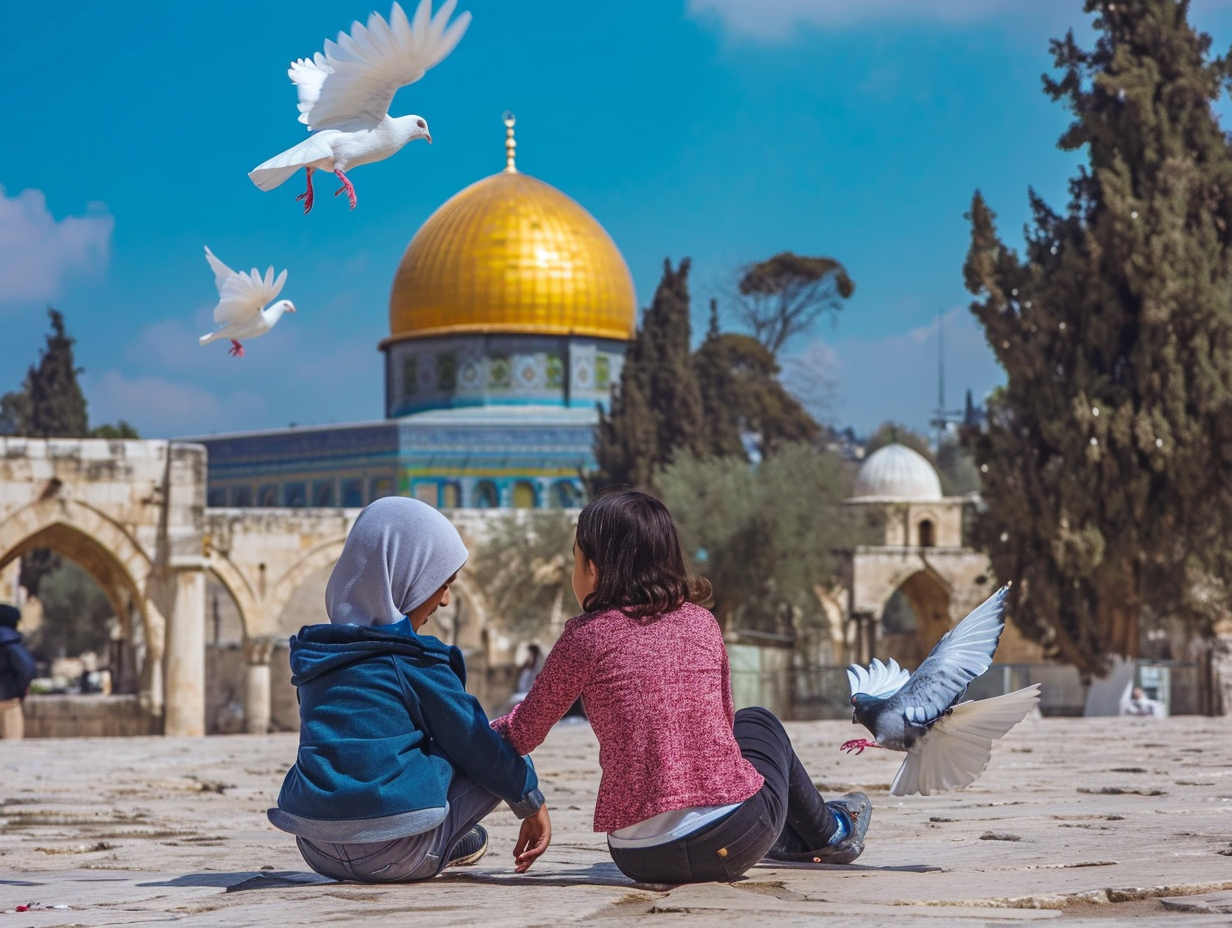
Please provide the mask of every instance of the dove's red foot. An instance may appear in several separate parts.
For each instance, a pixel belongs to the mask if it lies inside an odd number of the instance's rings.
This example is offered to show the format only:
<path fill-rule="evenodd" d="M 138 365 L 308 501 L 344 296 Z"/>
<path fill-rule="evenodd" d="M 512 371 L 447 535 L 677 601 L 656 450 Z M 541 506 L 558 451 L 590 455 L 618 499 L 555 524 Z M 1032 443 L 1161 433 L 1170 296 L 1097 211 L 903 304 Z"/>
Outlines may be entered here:
<path fill-rule="evenodd" d="M 315 168 L 310 167 L 306 168 L 307 180 L 307 191 L 296 198 L 297 202 L 304 201 L 304 214 L 309 213 L 312 208 L 314 200 L 314 196 L 312 184 L 312 175 Z"/>
<path fill-rule="evenodd" d="M 232 339 L 231 342 L 232 346 L 229 350 L 229 354 L 234 357 L 242 357 L 246 355 L 243 346 L 239 341 Z"/>
<path fill-rule="evenodd" d="M 337 196 L 345 191 L 349 200 L 351 209 L 355 208 L 357 204 L 357 198 L 352 184 L 342 171 L 336 169 L 334 172 L 341 181 L 344 186 L 335 191 L 334 195 Z"/>
<path fill-rule="evenodd" d="M 840 746 L 840 751 L 850 752 L 854 752 L 858 755 L 862 754 L 865 749 L 870 748 L 880 748 L 883 746 L 873 741 L 866 739 L 854 739 L 846 742 Z"/>

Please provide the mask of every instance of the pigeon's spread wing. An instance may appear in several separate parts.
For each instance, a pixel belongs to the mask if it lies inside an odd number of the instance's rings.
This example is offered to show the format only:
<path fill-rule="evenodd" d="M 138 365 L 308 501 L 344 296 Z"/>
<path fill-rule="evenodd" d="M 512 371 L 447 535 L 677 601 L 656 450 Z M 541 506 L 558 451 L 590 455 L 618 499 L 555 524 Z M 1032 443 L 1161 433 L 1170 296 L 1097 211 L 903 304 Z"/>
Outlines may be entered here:
<path fill-rule="evenodd" d="M 394 3 L 388 23 L 374 11 L 365 26 L 355 21 L 350 34 L 339 33 L 337 42 L 325 41 L 325 53 L 294 62 L 287 73 L 298 89 L 300 120 L 313 131 L 328 127 L 354 129 L 375 126 L 387 113 L 396 90 L 421 79 L 427 70 L 447 57 L 469 26 L 470 14 L 464 12 L 451 24 L 447 23 L 457 0 L 447 0 L 434 17 L 431 12 L 431 0 L 422 0 L 410 22 L 398 3 Z"/>
<path fill-rule="evenodd" d="M 225 282 L 235 273 L 230 268 L 218 259 L 211 251 L 208 246 L 205 246 L 205 254 L 208 262 L 215 276 L 215 282 L 218 292 L 221 298 Z"/>
<path fill-rule="evenodd" d="M 221 325 L 245 321 L 255 318 L 264 306 L 275 299 L 285 283 L 287 271 L 283 271 L 275 281 L 274 267 L 270 266 L 263 278 L 256 268 L 246 273 L 233 273 L 224 283 L 220 293 L 220 300 L 214 311 L 214 322 Z"/>
<path fill-rule="evenodd" d="M 894 695 L 892 704 L 887 706 L 887 711 L 901 711 L 908 722 L 921 727 L 935 720 L 964 693 L 968 684 L 988 669 L 1004 626 L 1004 604 L 1009 588 L 1008 583 L 974 610 L 955 627 L 944 635 L 906 684 Z"/>
<path fill-rule="evenodd" d="M 878 659 L 874 658 L 867 669 L 858 665 L 851 665 L 847 671 L 851 687 L 851 693 L 853 697 L 858 693 L 876 697 L 885 698 L 897 692 L 908 680 L 910 676 L 908 672 L 900 667 L 894 659 L 890 659 L 888 665 L 884 664 Z"/>
<path fill-rule="evenodd" d="M 1040 698 L 1039 683 L 995 698 L 961 703 L 912 746 L 891 786 L 891 795 L 930 794 L 940 791 L 956 789 L 969 785 L 982 773 L 990 760 L 992 745 L 1037 706 Z"/>

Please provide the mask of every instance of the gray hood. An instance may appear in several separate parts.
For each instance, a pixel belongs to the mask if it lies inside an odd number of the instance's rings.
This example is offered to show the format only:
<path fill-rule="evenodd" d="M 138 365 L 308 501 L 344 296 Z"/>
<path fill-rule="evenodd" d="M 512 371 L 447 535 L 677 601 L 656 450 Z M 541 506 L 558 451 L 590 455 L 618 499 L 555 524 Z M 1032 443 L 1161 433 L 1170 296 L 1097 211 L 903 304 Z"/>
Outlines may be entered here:
<path fill-rule="evenodd" d="M 400 497 L 386 497 L 373 502 L 360 513 L 347 539 L 340 558 L 329 578 L 326 591 L 326 610 L 332 624 L 393 625 L 426 600 L 463 566 L 469 554 L 454 526 L 434 508 L 417 500 Z"/>

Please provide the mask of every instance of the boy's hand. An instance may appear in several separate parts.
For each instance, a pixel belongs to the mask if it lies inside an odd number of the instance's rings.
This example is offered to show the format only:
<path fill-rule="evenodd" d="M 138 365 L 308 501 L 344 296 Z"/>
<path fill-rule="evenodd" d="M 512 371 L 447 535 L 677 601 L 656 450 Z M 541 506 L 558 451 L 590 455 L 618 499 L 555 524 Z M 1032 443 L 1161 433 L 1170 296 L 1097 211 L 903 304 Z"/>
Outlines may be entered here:
<path fill-rule="evenodd" d="M 514 849 L 515 863 L 515 872 L 522 873 L 528 870 L 535 860 L 545 852 L 550 844 L 552 830 L 546 802 L 532 815 L 522 820 L 518 839 Z"/>

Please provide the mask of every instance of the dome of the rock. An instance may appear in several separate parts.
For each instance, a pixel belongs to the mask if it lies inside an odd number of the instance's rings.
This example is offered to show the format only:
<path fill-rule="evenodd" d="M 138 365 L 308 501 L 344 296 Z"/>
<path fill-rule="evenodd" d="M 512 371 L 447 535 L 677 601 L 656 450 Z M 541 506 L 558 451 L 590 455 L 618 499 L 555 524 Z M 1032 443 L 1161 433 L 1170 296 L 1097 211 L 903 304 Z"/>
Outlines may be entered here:
<path fill-rule="evenodd" d="M 427 336 L 473 333 L 510 333 L 586 336 L 625 341 L 634 335 L 637 307 L 632 278 L 621 254 L 603 227 L 578 203 L 551 185 L 511 169 L 473 183 L 447 201 L 424 223 L 407 248 L 398 267 L 391 292 L 389 343 Z"/>

